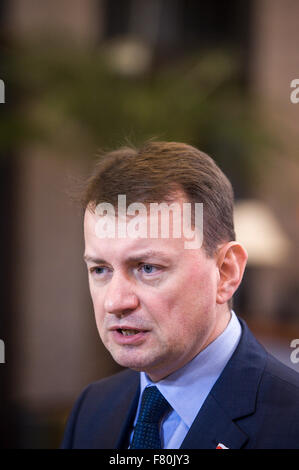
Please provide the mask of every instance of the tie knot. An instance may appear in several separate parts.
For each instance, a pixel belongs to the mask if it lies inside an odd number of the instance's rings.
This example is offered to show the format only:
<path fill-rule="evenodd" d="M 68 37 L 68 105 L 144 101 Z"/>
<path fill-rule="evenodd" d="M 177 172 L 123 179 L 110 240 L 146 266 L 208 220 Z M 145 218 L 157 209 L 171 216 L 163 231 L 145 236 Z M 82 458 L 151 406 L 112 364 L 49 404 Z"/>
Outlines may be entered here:
<path fill-rule="evenodd" d="M 145 389 L 143 393 L 139 415 L 139 420 L 145 423 L 159 423 L 162 417 L 170 407 L 170 405 L 168 402 L 160 392 L 156 386 L 150 386 Z"/>

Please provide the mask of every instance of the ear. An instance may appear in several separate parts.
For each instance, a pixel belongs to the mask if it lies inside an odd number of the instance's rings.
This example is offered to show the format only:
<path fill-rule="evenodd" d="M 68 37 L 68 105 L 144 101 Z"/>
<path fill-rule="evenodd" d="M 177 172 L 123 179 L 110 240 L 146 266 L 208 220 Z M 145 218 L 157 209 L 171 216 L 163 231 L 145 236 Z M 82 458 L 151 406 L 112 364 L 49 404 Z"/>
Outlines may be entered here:
<path fill-rule="evenodd" d="M 238 242 L 233 241 L 222 245 L 218 251 L 217 260 L 217 265 L 219 272 L 219 278 L 217 290 L 216 302 L 219 304 L 223 304 L 230 300 L 241 282 L 245 268 L 248 256 L 244 247 Z"/>

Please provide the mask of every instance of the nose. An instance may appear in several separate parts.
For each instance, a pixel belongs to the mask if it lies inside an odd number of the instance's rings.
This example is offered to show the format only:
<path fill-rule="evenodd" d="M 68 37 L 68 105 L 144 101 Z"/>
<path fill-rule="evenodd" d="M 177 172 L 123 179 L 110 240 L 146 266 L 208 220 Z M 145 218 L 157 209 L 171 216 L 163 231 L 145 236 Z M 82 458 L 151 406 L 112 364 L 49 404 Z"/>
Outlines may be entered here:
<path fill-rule="evenodd" d="M 113 276 L 109 283 L 105 294 L 104 303 L 104 307 L 106 312 L 117 315 L 120 315 L 131 312 L 137 308 L 139 304 L 138 296 L 134 293 L 132 284 L 129 279 L 119 273 L 114 272 Z"/>

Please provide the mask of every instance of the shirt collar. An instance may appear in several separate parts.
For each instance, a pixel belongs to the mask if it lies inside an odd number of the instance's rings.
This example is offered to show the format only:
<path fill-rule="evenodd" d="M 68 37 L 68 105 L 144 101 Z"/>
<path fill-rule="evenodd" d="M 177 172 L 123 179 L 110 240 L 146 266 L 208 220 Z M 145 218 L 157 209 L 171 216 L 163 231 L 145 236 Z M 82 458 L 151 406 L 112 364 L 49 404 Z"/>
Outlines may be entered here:
<path fill-rule="evenodd" d="M 202 405 L 214 384 L 232 355 L 239 341 L 241 334 L 241 327 L 236 315 L 232 310 L 231 313 L 231 318 L 225 330 L 211 343 L 188 363 L 178 370 L 158 382 L 152 382 L 145 372 L 140 372 L 140 397 L 147 386 L 155 384 L 160 391 L 187 426 L 190 427 Z"/>

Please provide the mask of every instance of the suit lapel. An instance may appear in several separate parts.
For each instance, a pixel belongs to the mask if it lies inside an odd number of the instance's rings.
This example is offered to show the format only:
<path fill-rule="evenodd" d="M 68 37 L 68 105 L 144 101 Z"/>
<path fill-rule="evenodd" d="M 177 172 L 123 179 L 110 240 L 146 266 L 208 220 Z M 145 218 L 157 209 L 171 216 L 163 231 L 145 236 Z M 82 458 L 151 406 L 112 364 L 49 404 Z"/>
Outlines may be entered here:
<path fill-rule="evenodd" d="M 135 415 L 139 397 L 139 374 L 133 371 L 126 371 L 127 376 L 125 380 L 121 382 L 117 388 L 116 393 L 110 399 L 105 410 L 101 410 L 101 416 L 98 417 L 96 427 L 94 431 L 95 438 L 93 446 L 95 448 L 106 449 L 112 449 L 127 448 L 127 440 L 130 434 L 130 427 Z"/>
<path fill-rule="evenodd" d="M 255 412 L 256 401 L 256 397 L 261 377 L 266 361 L 266 353 L 263 347 L 256 341 L 243 320 L 239 319 L 242 327 L 242 335 L 238 346 L 236 350 L 209 394 L 192 425 L 187 435 L 182 444 L 181 448 L 215 449 L 218 443 L 222 443 L 227 447 L 233 449 L 241 448 L 248 441 L 248 437 L 242 429 L 242 424 L 237 421 Z"/>
<path fill-rule="evenodd" d="M 240 448 L 247 442 L 248 437 L 232 420 L 225 412 L 223 408 L 218 403 L 211 394 L 207 398 L 201 410 L 197 416 L 181 446 L 182 449 L 216 449 L 216 447 L 220 442 L 230 449 L 235 449 Z"/>
<path fill-rule="evenodd" d="M 140 389 L 139 375 L 138 378 L 138 386 L 134 387 L 135 391 L 134 396 L 132 395 L 126 399 L 126 403 L 123 404 L 123 412 L 124 412 L 123 416 L 124 418 L 120 426 L 119 430 L 118 439 L 117 437 L 115 448 L 118 449 L 127 449 L 129 444 L 129 440 L 132 429 L 133 422 L 135 417 L 138 403 L 139 399 Z"/>

